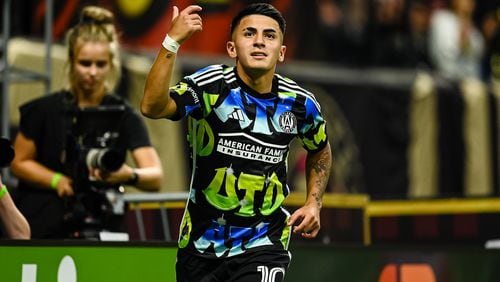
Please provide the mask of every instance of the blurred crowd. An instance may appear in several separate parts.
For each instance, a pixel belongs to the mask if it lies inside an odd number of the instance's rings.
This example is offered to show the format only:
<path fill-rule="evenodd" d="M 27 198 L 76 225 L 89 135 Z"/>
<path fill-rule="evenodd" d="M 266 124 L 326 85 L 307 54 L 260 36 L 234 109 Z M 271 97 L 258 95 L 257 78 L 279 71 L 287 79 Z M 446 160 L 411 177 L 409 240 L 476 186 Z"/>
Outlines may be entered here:
<path fill-rule="evenodd" d="M 203 6 L 204 22 L 204 31 L 183 46 L 183 50 L 206 55 L 225 55 L 225 44 L 216 44 L 228 38 L 227 29 L 232 13 L 250 2 L 268 2 L 281 10 L 287 20 L 287 60 L 294 59 L 320 61 L 347 67 L 405 67 L 435 70 L 452 79 L 459 79 L 472 76 L 488 81 L 492 75 L 500 79 L 500 70 L 495 73 L 494 69 L 500 69 L 500 36 L 500 1 L 486 0 L 265 0 L 178 0 L 145 2 L 132 5 L 122 1 L 104 0 L 82 1 L 67 6 L 63 1 L 55 3 L 53 34 L 56 40 L 61 39 L 64 31 L 77 19 L 76 15 L 81 5 L 91 4 L 109 8 L 117 15 L 118 26 L 122 33 L 121 39 L 127 48 L 157 50 L 158 40 L 168 27 L 172 4 L 182 7 L 192 4 Z M 14 14 L 11 24 L 14 32 L 42 36 L 45 1 L 34 1 L 32 10 L 23 8 L 17 1 L 13 6 Z"/>
<path fill-rule="evenodd" d="M 317 19 L 312 21 L 304 20 L 300 21 L 301 30 L 300 41 L 294 54 L 297 59 L 325 61 L 337 65 L 353 67 L 379 66 L 384 67 L 405 67 L 435 70 L 452 79 L 459 79 L 470 76 L 486 80 L 491 79 L 492 59 L 495 53 L 500 53 L 499 38 L 500 5 L 497 1 L 463 0 L 315 0 L 316 4 L 313 8 L 309 1 L 297 1 L 303 6 L 297 9 L 303 19 Z"/>

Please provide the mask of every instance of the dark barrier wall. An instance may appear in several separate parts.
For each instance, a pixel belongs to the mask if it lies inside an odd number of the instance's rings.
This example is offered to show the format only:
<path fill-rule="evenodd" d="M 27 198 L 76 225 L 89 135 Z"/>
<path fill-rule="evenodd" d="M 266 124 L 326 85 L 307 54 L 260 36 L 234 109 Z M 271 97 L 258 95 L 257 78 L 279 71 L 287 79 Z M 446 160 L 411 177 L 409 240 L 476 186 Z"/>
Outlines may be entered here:
<path fill-rule="evenodd" d="M 301 82 L 315 94 L 322 104 L 329 123 L 330 137 L 336 158 L 341 161 L 335 163 L 334 172 L 343 174 L 343 178 L 331 180 L 331 192 L 344 192 L 339 187 L 347 187 L 346 191 L 366 193 L 373 199 L 381 198 L 491 196 L 498 195 L 498 145 L 496 128 L 498 124 L 496 109 L 498 99 L 485 84 L 476 80 L 469 80 L 454 82 L 413 70 L 377 69 L 356 70 L 314 67 L 310 70 L 317 77 L 304 75 L 308 71 L 303 64 L 302 70 L 296 70 L 291 64 L 283 67 L 283 72 Z M 351 132 L 353 136 L 345 136 L 346 131 Z"/>
<path fill-rule="evenodd" d="M 331 109 L 327 106 L 335 101 L 339 106 L 342 112 L 333 112 L 329 121 L 334 126 L 331 131 L 334 147 L 334 153 L 342 154 L 345 147 L 335 147 L 336 144 L 345 143 L 345 140 L 338 140 L 337 128 L 345 127 L 353 133 L 353 145 L 359 149 L 359 159 L 354 161 L 359 161 L 362 166 L 362 180 L 357 180 L 362 184 L 358 192 L 364 192 L 375 197 L 383 196 L 398 197 L 406 197 L 408 184 L 407 172 L 408 168 L 406 155 L 409 142 L 408 124 L 409 124 L 408 112 L 410 95 L 409 94 L 410 85 L 406 88 L 360 83 L 352 84 L 348 81 L 339 81 L 334 79 L 327 83 L 321 82 L 314 82 L 315 87 L 321 87 L 323 91 L 316 94 L 321 101 L 325 103 L 322 110 L 328 113 Z M 340 115 L 345 115 L 345 124 L 339 124 Z M 308 84 L 314 83 L 303 81 Z"/>

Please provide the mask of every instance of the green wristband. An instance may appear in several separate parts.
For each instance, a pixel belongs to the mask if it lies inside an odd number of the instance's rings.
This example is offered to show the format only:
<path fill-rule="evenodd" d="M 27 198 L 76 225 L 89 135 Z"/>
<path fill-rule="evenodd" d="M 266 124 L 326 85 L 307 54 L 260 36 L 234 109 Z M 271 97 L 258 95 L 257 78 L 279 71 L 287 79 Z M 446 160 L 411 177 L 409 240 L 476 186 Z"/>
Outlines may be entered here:
<path fill-rule="evenodd" d="M 4 195 L 8 193 L 7 187 L 4 185 L 2 185 L 0 191 L 0 198 L 1 200 L 4 196 Z"/>
<path fill-rule="evenodd" d="M 58 172 L 56 172 L 52 178 L 50 185 L 52 189 L 57 189 L 57 186 L 59 182 L 62 177 L 62 174 Z"/>

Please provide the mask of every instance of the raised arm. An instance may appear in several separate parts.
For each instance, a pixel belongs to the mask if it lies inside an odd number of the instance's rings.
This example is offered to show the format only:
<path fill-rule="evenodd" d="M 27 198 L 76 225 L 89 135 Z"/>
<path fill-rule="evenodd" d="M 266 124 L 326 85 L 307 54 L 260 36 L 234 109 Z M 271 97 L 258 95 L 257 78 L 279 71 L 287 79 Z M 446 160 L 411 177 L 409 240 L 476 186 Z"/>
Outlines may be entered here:
<path fill-rule="evenodd" d="M 171 117 L 176 111 L 176 104 L 170 97 L 168 89 L 170 86 L 177 50 L 184 41 L 191 37 L 193 33 L 202 30 L 202 21 L 201 17 L 198 13 L 202 8 L 196 5 L 191 5 L 180 12 L 176 6 L 173 7 L 173 13 L 171 29 L 167 34 L 162 46 L 163 45 L 157 56 L 147 77 L 145 86 L 144 95 L 141 101 L 141 111 L 143 115 L 154 119 Z"/>
<path fill-rule="evenodd" d="M 289 225 L 294 226 L 293 232 L 302 234 L 303 237 L 308 238 L 315 238 L 319 232 L 320 226 L 320 212 L 322 205 L 322 198 L 328 182 L 332 164 L 332 154 L 329 142 L 323 149 L 317 152 L 307 154 L 306 165 L 306 176 L 307 194 L 304 206 L 295 211 L 289 219 Z"/>

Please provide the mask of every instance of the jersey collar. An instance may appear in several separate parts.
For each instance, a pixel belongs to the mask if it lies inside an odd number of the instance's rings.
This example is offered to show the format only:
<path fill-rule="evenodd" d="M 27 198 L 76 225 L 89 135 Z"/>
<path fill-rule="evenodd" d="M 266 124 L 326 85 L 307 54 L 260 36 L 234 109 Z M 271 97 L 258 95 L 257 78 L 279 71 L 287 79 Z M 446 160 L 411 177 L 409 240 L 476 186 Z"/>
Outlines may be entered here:
<path fill-rule="evenodd" d="M 272 83 L 272 87 L 271 92 L 265 93 L 260 93 L 256 91 L 247 85 L 240 77 L 237 71 L 237 70 L 236 66 L 232 69 L 234 70 L 235 74 L 238 84 L 244 92 L 254 97 L 262 99 L 266 99 L 276 97 L 278 94 L 278 80 L 276 75 L 274 75 Z"/>

